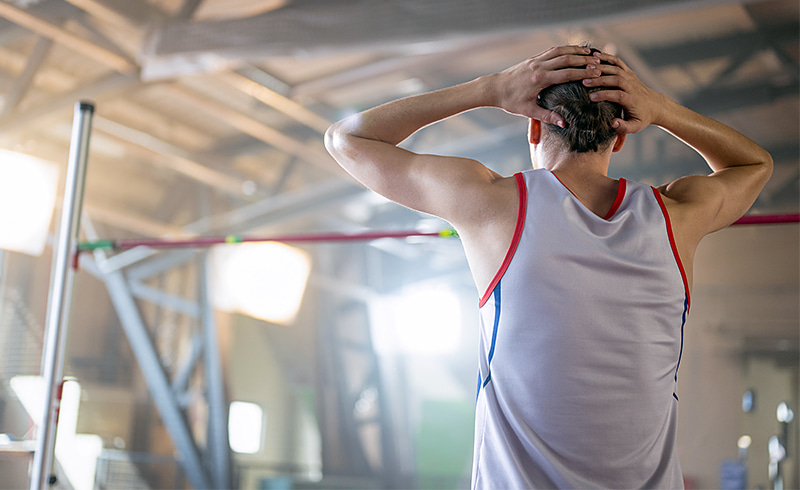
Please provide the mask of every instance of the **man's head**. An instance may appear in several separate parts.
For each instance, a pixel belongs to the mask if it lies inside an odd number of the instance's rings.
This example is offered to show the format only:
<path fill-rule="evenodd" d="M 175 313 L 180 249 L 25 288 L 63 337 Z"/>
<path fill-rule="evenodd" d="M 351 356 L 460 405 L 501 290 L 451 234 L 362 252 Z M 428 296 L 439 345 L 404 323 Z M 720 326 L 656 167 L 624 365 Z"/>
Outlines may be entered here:
<path fill-rule="evenodd" d="M 543 123 L 550 135 L 543 139 L 544 145 L 579 153 L 604 151 L 612 144 L 617 133 L 611 126 L 615 118 L 623 118 L 623 108 L 618 104 L 605 101 L 597 102 L 590 101 L 589 94 L 602 88 L 596 87 L 592 88 L 585 87 L 580 80 L 550 86 L 539 92 L 538 103 L 541 107 L 559 113 L 567 124 L 565 128 Z M 600 51 L 592 48 L 592 53 Z"/>

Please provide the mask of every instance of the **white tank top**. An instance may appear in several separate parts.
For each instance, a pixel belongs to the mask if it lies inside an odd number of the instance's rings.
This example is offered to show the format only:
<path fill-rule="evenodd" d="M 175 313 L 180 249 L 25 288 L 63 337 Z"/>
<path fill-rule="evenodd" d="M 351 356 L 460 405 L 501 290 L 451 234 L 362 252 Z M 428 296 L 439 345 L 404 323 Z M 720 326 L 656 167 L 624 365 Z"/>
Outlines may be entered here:
<path fill-rule="evenodd" d="M 516 174 L 520 198 L 516 230 L 505 260 L 479 304 L 481 317 L 480 350 L 472 487 L 480 489 L 545 488 L 684 488 L 675 446 L 678 400 L 675 392 L 689 298 L 686 279 L 673 239 L 668 215 L 657 189 L 620 178 L 617 199 L 606 217 L 601 218 L 588 209 L 549 170 L 539 169 Z"/>

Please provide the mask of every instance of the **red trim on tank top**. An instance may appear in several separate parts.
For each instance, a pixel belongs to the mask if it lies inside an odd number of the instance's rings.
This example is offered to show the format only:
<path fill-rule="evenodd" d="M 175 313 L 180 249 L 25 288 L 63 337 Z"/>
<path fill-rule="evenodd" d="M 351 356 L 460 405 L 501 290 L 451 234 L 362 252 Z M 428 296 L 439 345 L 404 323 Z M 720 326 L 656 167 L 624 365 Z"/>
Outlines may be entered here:
<path fill-rule="evenodd" d="M 609 220 L 616 212 L 619 208 L 624 198 L 626 189 L 626 181 L 623 177 L 618 180 L 618 190 L 611 208 L 606 215 L 601 218 L 604 220 Z M 582 204 L 583 204 L 578 197 L 555 173 L 551 171 L 551 173 L 559 182 L 566 189 Z"/>
<path fill-rule="evenodd" d="M 690 295 L 688 282 L 684 267 L 678 252 L 669 215 L 660 193 L 655 187 L 651 187 L 654 193 L 665 219 L 668 236 L 671 248 L 681 274 L 685 290 L 687 305 L 690 308 Z"/>
<path fill-rule="evenodd" d="M 626 181 L 624 178 L 620 178 L 618 182 L 618 189 L 617 194 L 611 208 L 608 212 L 602 219 L 607 220 L 614 216 L 614 215 L 619 208 L 624 198 L 626 190 Z"/>
<path fill-rule="evenodd" d="M 483 306 L 488 300 L 502 277 L 506 271 L 513 257 L 521 237 L 525 221 L 527 206 L 527 188 L 522 173 L 517 173 L 514 175 L 518 189 L 518 213 L 514 232 L 510 246 L 499 269 L 493 278 L 484 294 L 480 299 L 479 304 L 479 308 Z"/>

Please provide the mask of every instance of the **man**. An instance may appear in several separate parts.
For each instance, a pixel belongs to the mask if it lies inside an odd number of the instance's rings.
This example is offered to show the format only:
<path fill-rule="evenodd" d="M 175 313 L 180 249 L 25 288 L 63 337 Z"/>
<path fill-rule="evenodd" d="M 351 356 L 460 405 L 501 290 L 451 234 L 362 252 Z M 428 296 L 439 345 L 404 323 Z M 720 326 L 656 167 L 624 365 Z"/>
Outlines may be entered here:
<path fill-rule="evenodd" d="M 772 160 L 768 153 L 737 131 L 692 111 L 645 86 L 621 59 L 582 46 L 555 47 L 504 71 L 438 91 L 398 100 L 366 111 L 332 125 L 326 135 L 326 146 L 339 163 L 365 186 L 405 206 L 444 218 L 458 230 L 479 293 L 482 327 L 472 484 L 474 488 L 675 488 L 683 485 L 675 448 L 677 405 L 675 390 L 683 340 L 683 326 L 688 312 L 694 252 L 702 236 L 730 225 L 748 210 L 771 174 Z M 529 118 L 534 169 L 509 177 L 500 176 L 472 159 L 416 154 L 396 146 L 420 128 L 464 111 L 489 106 Z M 607 176 L 611 154 L 621 148 L 626 136 L 652 124 L 663 128 L 700 153 L 713 171 L 709 176 L 686 176 L 657 189 Z"/>

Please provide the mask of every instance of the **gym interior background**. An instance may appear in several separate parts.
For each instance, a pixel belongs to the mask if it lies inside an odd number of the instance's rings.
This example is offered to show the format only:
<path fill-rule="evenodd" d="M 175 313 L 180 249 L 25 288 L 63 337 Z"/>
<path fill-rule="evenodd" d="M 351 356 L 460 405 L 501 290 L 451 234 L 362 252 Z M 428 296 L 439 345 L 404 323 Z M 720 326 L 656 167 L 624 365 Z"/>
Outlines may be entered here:
<path fill-rule="evenodd" d="M 200 236 L 301 234 L 401 230 L 439 231 L 448 224 L 391 203 L 360 187 L 323 151 L 322 134 L 331 122 L 381 102 L 458 83 L 505 68 L 554 45 L 586 42 L 622 57 L 648 85 L 745 133 L 774 155 L 775 173 L 750 213 L 757 215 L 797 213 L 800 200 L 799 6 L 796 0 L 745 1 L 409 0 L 5 0 L 0 3 L 0 236 L 0 490 L 28 487 L 37 412 L 42 410 L 41 367 L 53 245 L 56 241 L 74 106 L 81 99 L 95 102 L 80 239 L 187 239 Z M 457 238 L 414 237 L 341 242 L 224 245 L 211 248 L 134 249 L 83 254 L 74 281 L 64 365 L 65 382 L 53 471 L 58 489 L 221 488 L 464 488 L 469 486 L 477 361 L 477 295 Z M 735 226 L 706 237 L 697 254 L 693 298 L 679 378 L 679 451 L 688 488 L 799 488 L 798 424 L 799 236 L 797 223 Z M 413 150 L 473 157 L 506 175 L 529 166 L 525 121 L 496 110 L 481 108 L 415 134 L 405 145 Z M 708 172 L 701 158 L 656 128 L 634 135 L 612 164 L 611 174 L 658 185 L 685 174 Z"/>

